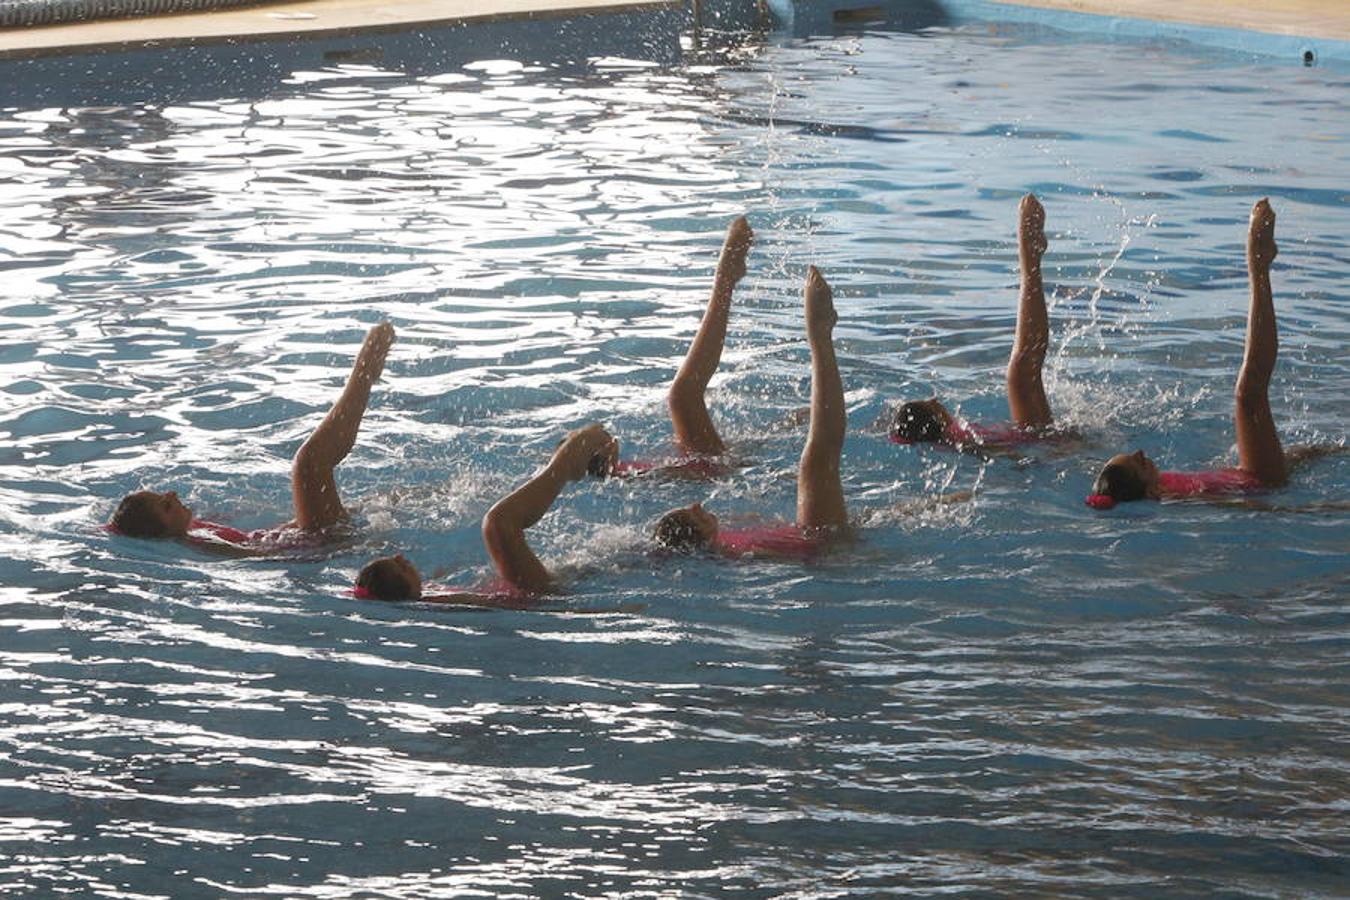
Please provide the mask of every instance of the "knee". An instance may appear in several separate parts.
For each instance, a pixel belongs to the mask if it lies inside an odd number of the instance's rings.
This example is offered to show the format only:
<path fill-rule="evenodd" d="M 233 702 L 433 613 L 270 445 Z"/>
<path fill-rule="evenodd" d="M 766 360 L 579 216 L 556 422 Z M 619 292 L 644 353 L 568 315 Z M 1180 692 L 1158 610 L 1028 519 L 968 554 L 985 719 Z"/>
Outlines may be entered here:
<path fill-rule="evenodd" d="M 1007 370 L 1008 379 L 1024 379 L 1036 377 L 1041 373 L 1047 348 L 1045 344 L 1038 344 L 1025 349 L 1015 351 L 1010 358 Z"/>
<path fill-rule="evenodd" d="M 1239 379 L 1235 388 L 1234 395 L 1236 407 L 1245 412 L 1255 412 L 1268 406 L 1268 381 L 1255 376 L 1245 371 Z"/>
<path fill-rule="evenodd" d="M 308 441 L 297 451 L 292 461 L 291 471 L 293 480 L 300 481 L 308 481 L 319 475 L 324 467 L 318 458 L 318 454 Z"/>
<path fill-rule="evenodd" d="M 799 465 L 799 474 L 808 477 L 827 476 L 837 476 L 840 468 L 840 460 L 842 445 L 842 441 L 836 445 L 822 446 L 817 441 L 803 452 Z"/>
<path fill-rule="evenodd" d="M 673 409 L 683 408 L 692 402 L 696 402 L 702 395 L 702 390 L 698 385 L 691 383 L 688 379 L 677 377 L 672 383 L 666 398 L 668 408 Z"/>

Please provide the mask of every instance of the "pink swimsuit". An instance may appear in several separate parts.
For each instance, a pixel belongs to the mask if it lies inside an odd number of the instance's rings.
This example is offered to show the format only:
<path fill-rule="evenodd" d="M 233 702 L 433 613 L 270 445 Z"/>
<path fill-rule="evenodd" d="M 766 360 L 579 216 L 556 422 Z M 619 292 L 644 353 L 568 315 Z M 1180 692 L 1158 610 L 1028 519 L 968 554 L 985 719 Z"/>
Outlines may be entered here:
<path fill-rule="evenodd" d="M 822 536 L 806 534 L 796 525 L 782 525 L 719 531 L 714 543 L 715 549 L 728 556 L 763 556 L 796 560 L 804 562 L 814 559 L 826 542 Z"/>
<path fill-rule="evenodd" d="M 203 545 L 221 544 L 264 552 L 279 552 L 316 547 L 323 543 L 323 537 L 319 534 L 285 526 L 245 532 L 234 527 L 204 520 L 193 520 L 189 525 L 187 536 L 189 541 Z"/>
<path fill-rule="evenodd" d="M 942 439 L 934 443 L 955 447 L 971 445 L 1010 446 L 1033 443 L 1044 439 L 1043 435 L 1013 424 L 981 425 L 973 423 L 953 420 L 945 427 Z M 904 445 L 917 443 L 892 434 L 891 442 Z"/>
<path fill-rule="evenodd" d="M 1237 467 L 1196 472 L 1184 472 L 1166 471 L 1159 472 L 1158 484 L 1161 495 L 1171 498 L 1183 498 L 1245 494 L 1263 490 L 1265 485 L 1255 476 Z M 1084 500 L 1091 508 L 1107 511 L 1117 505 L 1117 501 L 1108 495 L 1092 494 Z"/>
<path fill-rule="evenodd" d="M 1187 497 L 1249 493 L 1262 490 L 1264 485 L 1258 478 L 1242 469 L 1234 468 L 1194 472 L 1181 472 L 1165 471 L 1159 473 L 1159 488 L 1166 497 Z"/>

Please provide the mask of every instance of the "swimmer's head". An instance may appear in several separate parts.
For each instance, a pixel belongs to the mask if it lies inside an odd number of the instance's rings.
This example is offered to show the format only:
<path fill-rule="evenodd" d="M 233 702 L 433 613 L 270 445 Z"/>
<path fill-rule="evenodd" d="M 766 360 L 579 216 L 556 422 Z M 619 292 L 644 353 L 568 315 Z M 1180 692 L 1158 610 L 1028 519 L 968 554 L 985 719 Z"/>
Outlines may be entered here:
<path fill-rule="evenodd" d="M 1098 474 L 1093 490 L 1094 495 L 1108 497 L 1117 503 L 1156 498 L 1160 496 L 1158 467 L 1141 451 L 1128 454 L 1119 454 L 1111 458 Z"/>
<path fill-rule="evenodd" d="M 717 537 L 719 525 L 716 516 L 704 509 L 700 504 L 696 503 L 690 506 L 673 510 L 663 515 L 654 528 L 653 536 L 657 543 L 668 549 L 680 552 L 690 552 L 710 546 Z"/>
<path fill-rule="evenodd" d="M 941 442 L 952 419 L 951 415 L 942 403 L 935 398 L 923 401 L 912 401 L 904 403 L 895 409 L 890 426 L 890 435 L 892 440 L 899 443 Z"/>
<path fill-rule="evenodd" d="M 613 474 L 614 462 L 605 454 L 598 453 L 592 456 L 589 461 L 587 467 L 587 475 L 596 478 L 606 478 Z"/>
<path fill-rule="evenodd" d="M 421 596 L 422 585 L 420 576 L 414 565 L 401 555 L 373 560 L 358 573 L 356 586 L 374 599 L 389 601 L 418 600 Z"/>
<path fill-rule="evenodd" d="M 619 461 L 619 444 L 617 439 L 610 439 L 605 447 L 591 456 L 587 462 L 586 471 L 587 476 L 602 479 L 613 475 Z M 558 441 L 556 447 L 561 448 L 571 435 L 569 434 Z"/>
<path fill-rule="evenodd" d="M 139 491 L 127 495 L 122 499 L 109 524 L 113 531 L 132 537 L 151 538 L 180 537 L 186 535 L 193 518 L 192 511 L 181 503 L 176 492 Z"/>

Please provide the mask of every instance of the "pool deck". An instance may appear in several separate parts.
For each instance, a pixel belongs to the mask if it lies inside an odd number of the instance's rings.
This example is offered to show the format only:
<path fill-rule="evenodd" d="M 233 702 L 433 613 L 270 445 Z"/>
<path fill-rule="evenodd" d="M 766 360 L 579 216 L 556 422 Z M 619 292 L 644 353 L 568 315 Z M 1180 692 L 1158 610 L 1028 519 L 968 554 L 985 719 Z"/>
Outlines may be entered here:
<path fill-rule="evenodd" d="M 293 0 L 236 9 L 0 30 L 0 58 L 19 58 L 107 50 L 195 44 L 294 39 L 366 32 L 393 31 L 472 22 L 563 17 L 684 7 L 686 0 Z M 1030 9 L 1164 23 L 1350 42 L 1350 0 L 993 0 L 984 6 Z M 859 0 L 859 5 L 871 5 L 876 0 Z M 706 6 L 716 5 L 717 0 L 703 0 Z M 807 6 L 811 0 L 795 0 Z"/>
<path fill-rule="evenodd" d="M 683 7 L 683 0 L 295 0 L 234 9 L 0 30 L 0 57 L 25 57 L 139 47 L 171 46 L 180 44 L 287 39 L 444 26 L 473 22 L 564 17 Z"/>
<path fill-rule="evenodd" d="M 1314 37 L 1340 41 L 1350 41 L 1350 0 L 995 0 L 1000 4 L 1097 15 L 1231 29 L 1240 29 L 1271 34 Z"/>

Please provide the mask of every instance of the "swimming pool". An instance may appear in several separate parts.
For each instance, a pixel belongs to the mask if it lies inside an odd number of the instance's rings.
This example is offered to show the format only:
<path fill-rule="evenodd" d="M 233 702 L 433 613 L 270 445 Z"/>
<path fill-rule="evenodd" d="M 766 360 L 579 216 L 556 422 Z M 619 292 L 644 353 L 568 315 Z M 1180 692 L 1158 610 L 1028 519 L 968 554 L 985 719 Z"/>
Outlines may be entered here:
<path fill-rule="evenodd" d="M 1347 511 L 1350 459 L 1335 456 L 1303 470 L 1267 511 L 1175 503 L 1095 515 L 1081 501 L 1098 461 L 1137 444 L 1182 467 L 1225 459 L 1245 311 L 1244 224 L 1251 200 L 1269 194 L 1280 216 L 1275 288 L 1283 345 L 1271 395 L 1286 441 L 1341 441 L 1350 412 L 1347 74 L 1144 43 L 1105 44 L 1021 29 L 875 30 L 799 39 L 769 36 L 672 68 L 614 59 L 573 70 L 491 61 L 417 78 L 355 67 L 300 73 L 270 94 L 182 105 L 14 112 L 0 124 L 1 248 L 6 270 L 0 403 L 2 653 L 0 821 L 4 889 L 30 895 L 420 897 L 459 893 L 834 896 L 897 890 L 1092 896 L 1335 894 L 1346 878 Z M 485 507 L 541 461 L 563 429 L 604 418 L 638 456 L 668 446 L 661 394 L 696 325 L 726 220 L 747 210 L 759 235 L 710 405 L 754 465 L 718 486 L 585 484 L 535 528 L 542 556 L 572 573 L 568 609 L 644 603 L 642 614 L 593 617 L 370 605 L 340 595 L 362 560 L 397 547 L 450 583 L 477 579 L 486 566 L 476 525 Z M 644 527 L 660 510 L 713 493 L 710 508 L 789 516 L 800 433 L 780 423 L 807 398 L 798 296 L 806 263 L 818 263 L 836 286 L 839 355 L 851 412 L 845 488 L 866 529 L 861 544 L 816 566 L 654 560 L 643 550 Z M 330 401 L 366 326 L 387 316 L 400 334 L 341 482 L 365 525 L 352 545 L 290 560 L 219 561 L 180 547 L 110 539 L 96 529 L 119 495 L 142 484 L 176 486 L 199 511 L 240 526 L 270 525 L 287 502 L 286 461 Z M 896 448 L 868 429 L 889 400 L 938 392 L 975 417 L 998 417 L 1016 293 L 1012 211 L 1028 189 L 1047 204 L 1052 328 L 1051 403 L 1086 435 L 1083 449 L 1008 461 Z M 917 518 L 893 510 L 908 497 L 977 487 L 976 501 Z"/>

